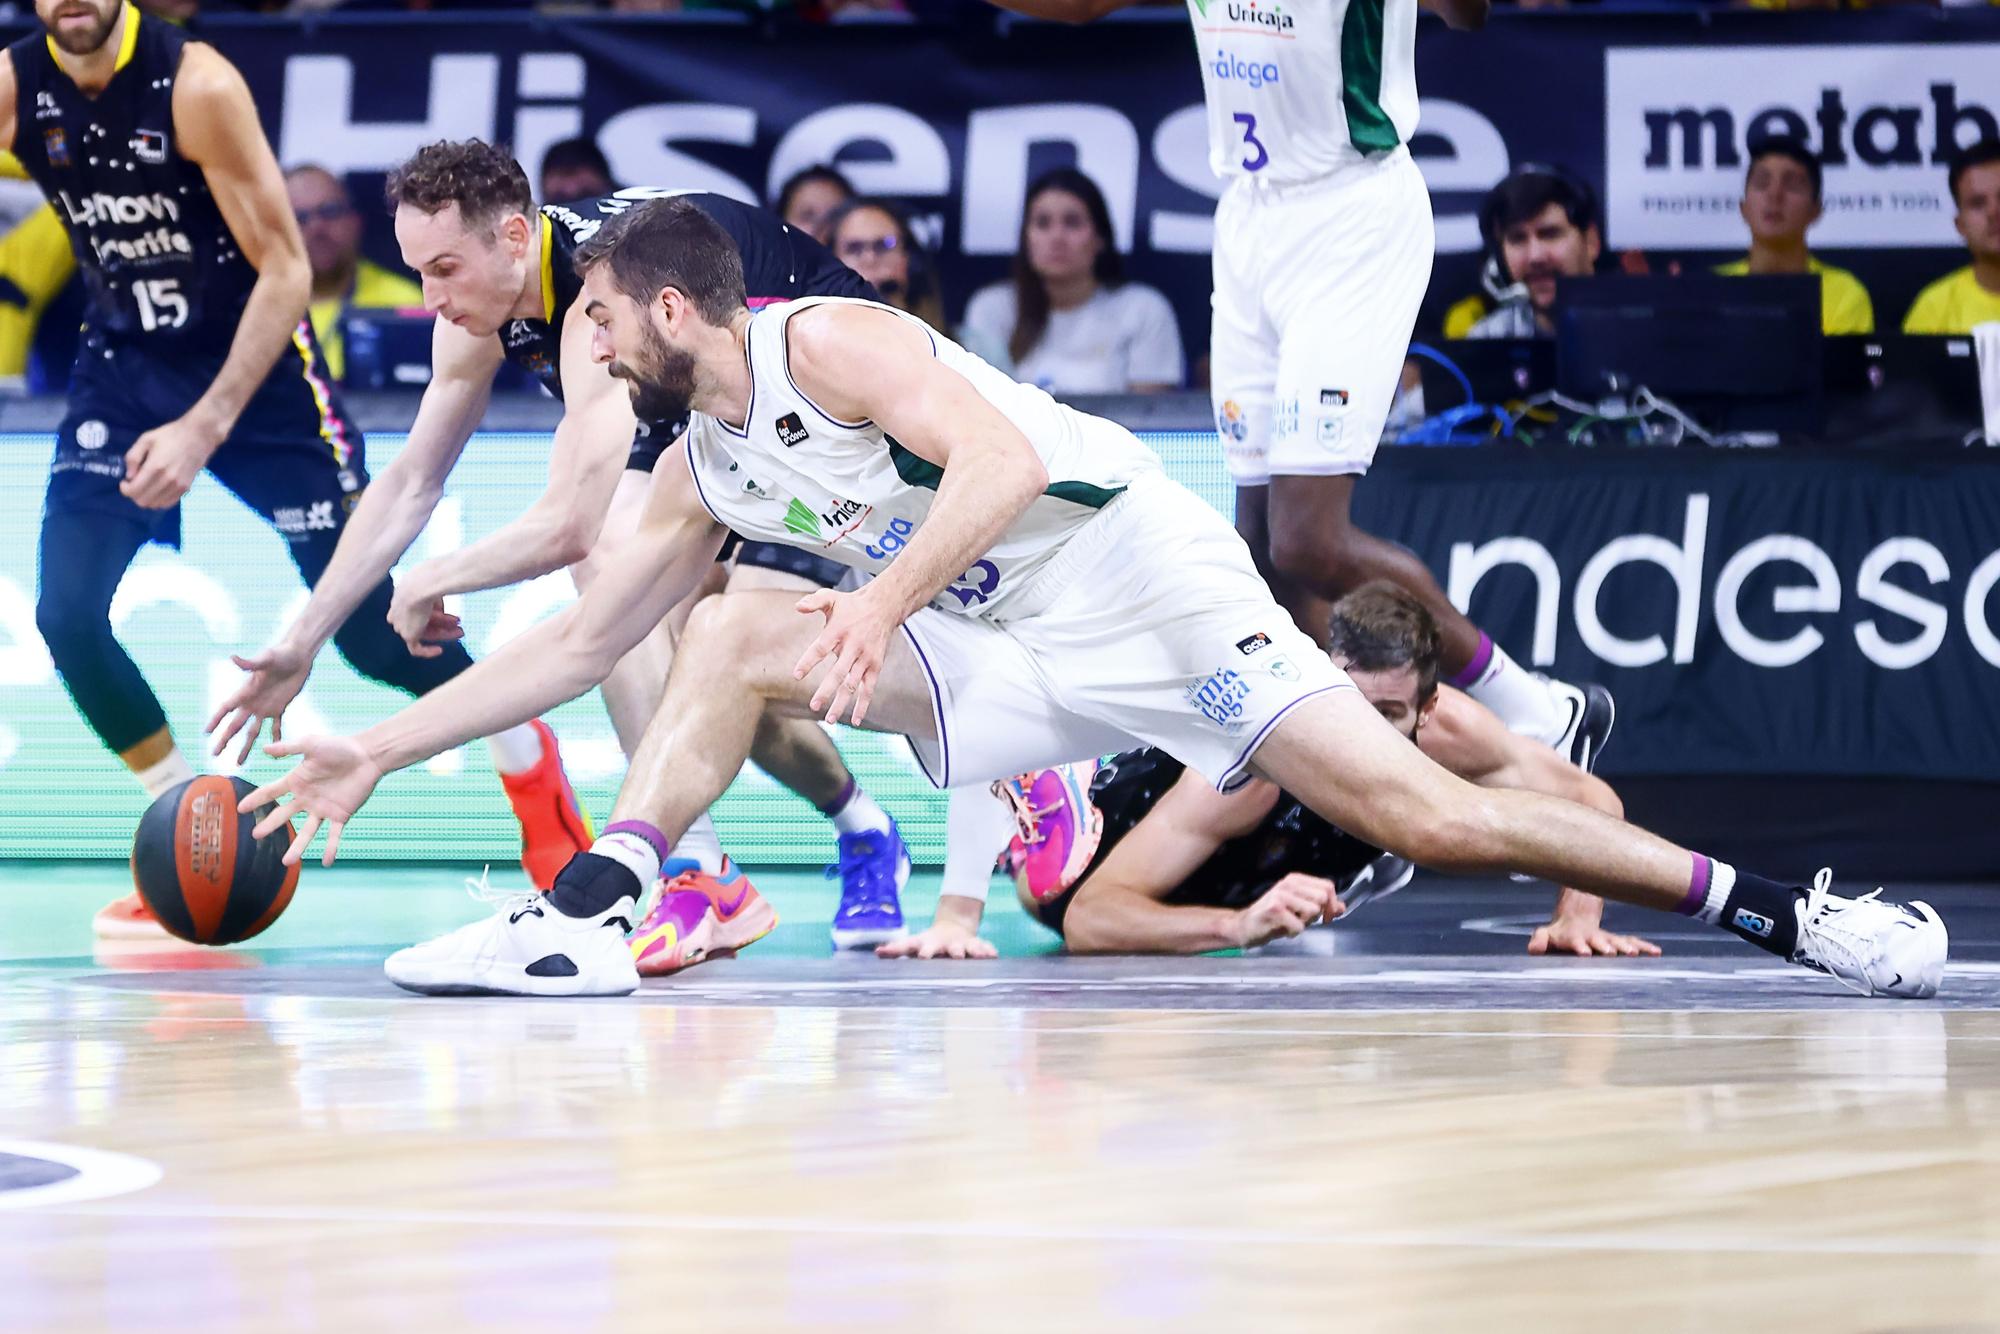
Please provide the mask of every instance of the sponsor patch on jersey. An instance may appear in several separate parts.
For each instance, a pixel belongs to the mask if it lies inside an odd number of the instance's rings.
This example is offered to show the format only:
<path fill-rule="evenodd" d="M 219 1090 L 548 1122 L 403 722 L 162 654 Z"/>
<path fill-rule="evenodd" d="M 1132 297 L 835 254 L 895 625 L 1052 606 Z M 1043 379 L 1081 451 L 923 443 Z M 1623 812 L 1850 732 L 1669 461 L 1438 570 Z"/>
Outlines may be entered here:
<path fill-rule="evenodd" d="M 139 129 L 130 141 L 130 149 L 140 161 L 158 166 L 167 162 L 168 155 L 168 143 L 166 134 L 161 131 Z"/>
<path fill-rule="evenodd" d="M 1218 411 L 1217 420 L 1219 434 L 1228 440 L 1242 442 L 1247 434 L 1247 421 L 1244 413 L 1236 400 L 1225 400 Z"/>
<path fill-rule="evenodd" d="M 1323 417 L 1318 418 L 1317 429 L 1317 439 L 1320 444 L 1332 446 L 1340 442 L 1344 433 L 1344 423 L 1339 417 Z"/>
<path fill-rule="evenodd" d="M 1350 392 L 1342 389 L 1321 389 L 1319 399 L 1322 408 L 1345 408 L 1350 404 Z"/>
<path fill-rule="evenodd" d="M 45 155 L 51 166 L 66 167 L 72 164 L 65 130 L 58 126 L 51 126 L 44 129 L 45 143 Z"/>
<path fill-rule="evenodd" d="M 786 447 L 793 447 L 805 441 L 810 436 L 798 413 L 787 413 L 777 419 L 775 424 L 779 441 Z"/>
<path fill-rule="evenodd" d="M 35 119 L 40 120 L 61 118 L 61 110 L 54 97 L 50 92 L 41 91 L 36 93 L 36 106 Z"/>
<path fill-rule="evenodd" d="M 1299 681 L 1301 674 L 1299 668 L 1285 655 L 1279 654 L 1270 659 L 1266 666 L 1271 675 L 1280 681 L 1293 682 Z"/>
<path fill-rule="evenodd" d="M 1262 632 L 1257 632 L 1237 642 L 1236 646 L 1240 652 L 1246 655 L 1251 655 L 1271 646 L 1273 642 L 1269 636 Z"/>
<path fill-rule="evenodd" d="M 91 451 L 101 450 L 109 441 L 109 429 L 102 420 L 90 420 L 79 424 L 76 433 L 76 440 L 80 449 Z"/>

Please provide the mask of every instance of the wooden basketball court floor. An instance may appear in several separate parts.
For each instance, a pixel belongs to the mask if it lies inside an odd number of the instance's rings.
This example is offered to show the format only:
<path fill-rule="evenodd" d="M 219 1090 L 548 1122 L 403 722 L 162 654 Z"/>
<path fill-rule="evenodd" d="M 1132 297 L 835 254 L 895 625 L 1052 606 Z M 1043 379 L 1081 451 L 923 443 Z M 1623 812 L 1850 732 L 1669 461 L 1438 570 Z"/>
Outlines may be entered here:
<path fill-rule="evenodd" d="M 741 959 L 714 961 L 616 1002 L 453 1000 L 404 997 L 378 971 L 388 950 L 476 916 L 451 873 L 358 867 L 310 876 L 290 914 L 252 949 L 93 955 L 86 921 L 119 870 L 0 866 L 0 1331 L 723 1330 L 2000 1330 L 2000 894 L 1970 885 L 1930 893 L 1955 933 L 1947 990 L 1936 1003 L 1875 1002 L 1670 918 L 1613 912 L 1612 924 L 1655 934 L 1667 957 L 1632 961 L 1529 960 L 1521 947 L 1548 899 L 1534 888 L 1425 880 L 1286 955 L 1187 959 L 1069 959 L 995 892 L 999 962 L 909 964 L 827 956 L 828 891 L 816 875 L 759 876 L 786 923 Z"/>

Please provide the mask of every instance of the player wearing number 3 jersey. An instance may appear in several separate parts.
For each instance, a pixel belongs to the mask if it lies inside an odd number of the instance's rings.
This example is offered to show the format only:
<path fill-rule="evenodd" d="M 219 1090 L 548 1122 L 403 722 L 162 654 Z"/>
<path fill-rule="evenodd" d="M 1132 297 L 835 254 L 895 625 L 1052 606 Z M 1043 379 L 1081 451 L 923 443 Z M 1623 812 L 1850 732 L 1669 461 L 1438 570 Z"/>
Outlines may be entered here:
<path fill-rule="evenodd" d="M 1350 518 L 1351 493 L 1374 460 L 1433 263 L 1434 237 L 1428 189 L 1408 149 L 1418 121 L 1415 52 L 1417 10 L 1431 7 L 1456 28 L 1478 27 L 1489 0 L 1186 0 L 1201 63 L 1213 171 L 1226 182 L 1215 218 L 1211 391 L 1220 438 L 1237 490 L 1237 523 L 1275 592 L 1302 626 L 1324 625 L 1324 603 L 1371 579 L 1388 579 L 1417 596 L 1441 627 L 1445 676 L 1522 733 L 1587 768 L 1611 729 L 1610 696 L 1532 676 L 1454 608 L 1421 561 L 1357 528 Z M 1094 19 L 1134 0 L 994 0 L 1010 10 L 1067 22 Z"/>
<path fill-rule="evenodd" d="M 37 0 L 41 28 L 0 54 L 0 147 L 11 148 L 54 206 L 67 231 L 88 288 L 85 324 L 52 465 L 41 534 L 38 622 L 62 680 L 91 728 L 154 794 L 193 774 L 173 742 L 161 704 L 111 631 L 108 608 L 125 569 L 146 542 L 179 545 L 179 501 L 204 468 L 286 537 L 292 559 L 309 582 L 320 577 L 367 478 L 360 437 L 332 394 L 305 312 L 311 275 L 284 184 L 244 80 L 214 49 L 119 0 Z M 471 666 L 457 644 L 435 657 L 412 657 L 386 620 L 393 590 L 385 578 L 335 635 L 336 645 L 361 673 L 420 694 Z M 143 937 L 159 930 L 134 896 L 99 915 L 99 934 Z M 528 805 L 554 811 L 564 786 L 550 756 L 546 786 Z M 558 865 L 583 835 L 581 820 L 553 853 Z"/>

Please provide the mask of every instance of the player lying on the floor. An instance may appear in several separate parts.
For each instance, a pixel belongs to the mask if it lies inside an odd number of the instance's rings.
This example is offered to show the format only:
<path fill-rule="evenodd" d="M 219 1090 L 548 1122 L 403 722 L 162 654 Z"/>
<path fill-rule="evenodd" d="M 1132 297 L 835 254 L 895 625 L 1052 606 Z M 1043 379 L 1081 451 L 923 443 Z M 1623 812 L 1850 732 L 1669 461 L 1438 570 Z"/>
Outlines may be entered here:
<path fill-rule="evenodd" d="M 571 256 L 601 225 L 647 198 L 681 197 L 724 230 L 740 259 L 752 305 L 818 294 L 873 298 L 875 289 L 812 238 L 792 230 L 767 210 L 713 194 L 636 186 L 609 196 L 535 208 L 524 169 L 504 150 L 475 139 L 429 144 L 390 173 L 387 191 L 404 260 L 422 277 L 426 308 L 436 313 L 432 373 L 404 448 L 364 492 L 308 602 L 275 643 L 240 663 L 251 675 L 211 719 L 217 755 L 240 733 L 245 756 L 267 718 L 277 738 L 283 712 L 303 687 L 318 651 L 414 542 L 443 498 L 444 486 L 483 416 L 496 374 L 508 362 L 535 376 L 565 408 L 552 440 L 548 487 L 524 513 L 477 541 L 414 566 L 398 583 L 388 617 L 413 654 L 434 658 L 438 642 L 460 639 L 459 619 L 443 610 L 446 596 L 512 585 L 569 567 L 580 590 L 601 570 L 602 550 L 636 529 L 657 460 L 687 426 L 688 403 L 682 394 L 634 395 L 591 355 L 592 330 Z M 842 896 L 833 931 L 836 946 L 871 946 L 904 933 L 898 895 L 910 863 L 895 824 L 858 786 L 823 730 L 805 721 L 773 718 L 751 751 L 761 768 L 825 812 L 840 836 Z M 627 756 L 635 749 L 661 698 L 674 649 L 665 625 L 639 644 L 601 684 L 605 705 Z M 726 907 L 745 887 L 704 815 L 665 874 L 678 890 L 700 890 Z M 837 581 L 843 568 L 791 547 L 745 544 L 731 581 L 797 577 L 795 593 Z"/>
<path fill-rule="evenodd" d="M 1018 813 L 1021 829 L 1010 850 L 1018 896 L 1026 909 L 1078 952 L 1189 953 L 1252 947 L 1299 933 L 1354 906 L 1353 885 L 1364 898 L 1378 897 L 1388 871 L 1381 850 L 1325 821 L 1263 779 L 1223 796 L 1163 751 L 1145 747 L 1104 762 L 1039 771 L 998 785 Z M 1439 631 L 1420 601 L 1397 586 L 1377 580 L 1336 602 L 1329 621 L 1329 655 L 1390 724 L 1446 769 L 1482 787 L 1533 789 L 1623 817 L 1622 804 L 1609 786 L 1530 738 L 1510 732 L 1489 709 L 1439 681 Z M 1602 899 L 1564 888 L 1549 921 L 1530 936 L 1530 954 L 1658 955 L 1658 948 L 1642 938 L 1602 930 Z M 878 948 L 883 957 L 992 957 L 993 947 L 977 935 L 984 904 L 977 898 L 947 894 L 927 931 Z"/>
<path fill-rule="evenodd" d="M 626 936 L 640 895 L 683 832 L 733 781 L 767 708 L 902 733 L 939 787 L 1002 777 L 1117 749 L 1129 737 L 1168 750 L 1224 791 L 1261 776 L 1357 837 L 1441 871 L 1517 870 L 1641 906 L 1681 912 L 1869 993 L 1919 998 L 1936 992 L 1948 953 L 1946 927 L 1929 907 L 1835 896 L 1825 873 L 1810 888 L 1760 878 L 1577 804 L 1522 790 L 1477 787 L 1443 769 L 1400 735 L 1278 606 L 1227 520 L 1174 481 L 1132 433 L 1010 379 L 910 315 L 871 302 L 808 300 L 748 311 L 738 255 L 716 223 L 682 200 L 656 200 L 623 214 L 578 252 L 596 356 L 644 392 L 684 392 L 694 408 L 688 435 L 662 459 L 642 524 L 573 607 L 529 629 L 460 678 L 356 737 L 313 737 L 268 748 L 303 762 L 245 799 L 245 810 L 289 795 L 256 827 L 263 836 L 305 813 L 286 858 L 296 860 L 327 826 L 326 858 L 383 775 L 587 691 L 702 577 L 730 528 L 750 538 L 808 544 L 873 577 L 857 591 L 808 594 L 788 630 L 771 628 L 768 593 L 709 599 L 693 613 L 663 701 L 631 766 L 607 831 L 566 867 L 547 896 L 510 898 L 490 918 L 389 957 L 384 972 L 405 989 L 436 994 L 618 995 L 640 985 Z"/>

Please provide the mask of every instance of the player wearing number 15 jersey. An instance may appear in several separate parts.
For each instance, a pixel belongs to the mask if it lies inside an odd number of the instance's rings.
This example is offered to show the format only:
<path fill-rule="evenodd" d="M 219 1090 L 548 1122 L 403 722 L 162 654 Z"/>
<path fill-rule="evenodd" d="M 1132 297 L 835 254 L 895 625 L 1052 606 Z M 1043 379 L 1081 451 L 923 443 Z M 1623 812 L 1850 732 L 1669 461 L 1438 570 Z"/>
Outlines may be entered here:
<path fill-rule="evenodd" d="M 203 467 L 286 537 L 291 558 L 310 583 L 324 570 L 366 478 L 361 438 L 334 398 L 305 313 L 310 273 L 282 179 L 243 78 L 217 51 L 120 0 L 36 0 L 42 27 L 0 54 L 0 148 L 10 148 L 56 208 L 87 283 L 86 319 L 52 464 L 40 541 L 38 623 L 65 686 L 91 728 L 155 795 L 193 773 L 175 745 L 161 704 L 110 629 L 109 604 L 127 566 L 148 541 L 179 545 L 179 502 Z M 543 727 L 521 727 L 500 762 L 531 838 L 558 866 L 589 840 Z M 433 657 L 413 657 L 386 620 L 393 590 L 385 578 L 334 637 L 340 650 L 361 673 L 419 695 L 471 666 L 458 644 Z M 99 934 L 142 937 L 159 931 L 135 896 L 99 914 Z"/>

